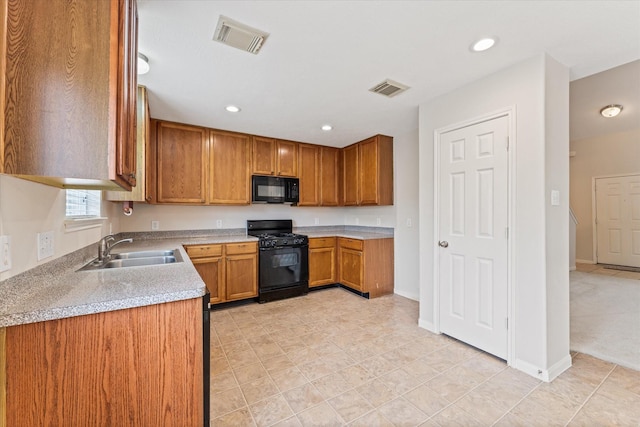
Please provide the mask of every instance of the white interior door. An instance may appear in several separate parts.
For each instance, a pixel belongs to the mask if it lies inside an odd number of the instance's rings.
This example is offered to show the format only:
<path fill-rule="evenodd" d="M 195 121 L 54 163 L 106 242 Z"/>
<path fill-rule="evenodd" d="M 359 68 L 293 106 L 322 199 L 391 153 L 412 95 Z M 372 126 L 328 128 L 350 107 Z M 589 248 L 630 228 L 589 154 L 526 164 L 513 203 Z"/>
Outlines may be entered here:
<path fill-rule="evenodd" d="M 442 134 L 440 142 L 439 227 L 439 278 L 440 330 L 446 334 L 502 358 L 507 359 L 508 271 L 508 117 L 504 116 Z"/>
<path fill-rule="evenodd" d="M 595 187 L 596 191 L 596 225 L 597 247 L 597 262 L 601 263 L 627 266 L 640 267 L 640 174 L 619 177 L 597 178 Z"/>

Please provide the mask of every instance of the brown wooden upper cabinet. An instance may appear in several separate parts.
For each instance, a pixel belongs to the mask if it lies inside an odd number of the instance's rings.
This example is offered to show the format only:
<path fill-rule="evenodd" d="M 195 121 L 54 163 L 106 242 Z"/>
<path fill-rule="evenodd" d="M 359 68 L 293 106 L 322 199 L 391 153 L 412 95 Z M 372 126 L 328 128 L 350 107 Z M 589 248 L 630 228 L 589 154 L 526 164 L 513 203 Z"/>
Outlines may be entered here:
<path fill-rule="evenodd" d="M 156 172 L 148 174 L 149 180 L 146 200 L 151 203 L 168 204 L 226 204 L 245 205 L 250 203 L 250 161 L 251 155 L 250 136 L 245 134 L 221 131 L 195 126 L 156 120 L 152 120 L 148 160 L 148 169 Z"/>
<path fill-rule="evenodd" d="M 211 131 L 210 166 L 211 176 L 209 183 L 209 196 L 208 203 L 213 204 L 249 204 L 251 200 L 250 173 L 251 156 L 250 135 L 212 130 Z"/>
<path fill-rule="evenodd" d="M 149 195 L 151 203 L 205 204 L 207 200 L 209 157 L 209 130 L 205 128 L 169 122 L 152 120 L 152 126 L 155 130 L 154 136 L 155 144 L 152 144 L 152 160 L 150 166 L 155 172 L 155 196 L 152 190 Z"/>
<path fill-rule="evenodd" d="M 252 141 L 252 174 L 261 175 L 271 175 L 287 177 L 298 177 L 298 142 L 279 140 L 269 138 L 253 136 Z"/>
<path fill-rule="evenodd" d="M 343 178 L 344 206 L 357 205 L 393 205 L 393 139 L 387 136 L 377 135 L 347 147 L 343 148 Z"/>
<path fill-rule="evenodd" d="M 299 206 L 339 206 L 338 180 L 340 152 L 338 148 L 329 147 L 307 144 L 299 144 L 298 164 L 300 183 L 300 197 Z"/>
<path fill-rule="evenodd" d="M 320 191 L 319 170 L 320 147 L 315 145 L 305 144 L 299 144 L 299 156 L 298 163 L 300 172 L 299 176 L 300 183 L 299 200 L 298 206 L 317 206 L 321 203 L 319 195 Z"/>
<path fill-rule="evenodd" d="M 139 85 L 137 89 L 137 108 L 136 145 L 136 166 L 137 170 L 136 185 L 131 191 L 105 191 L 105 199 L 111 201 L 124 201 L 145 202 L 151 200 L 147 193 L 148 172 L 147 163 L 147 158 L 149 151 L 150 120 L 147 90 L 145 86 Z"/>
<path fill-rule="evenodd" d="M 319 179 L 320 201 L 320 206 L 338 206 L 340 202 L 339 184 L 340 168 L 341 163 L 340 158 L 340 149 L 332 147 L 320 146 L 320 175 Z"/>
<path fill-rule="evenodd" d="M 106 189 L 130 189 L 136 182 L 136 148 L 135 125 L 136 118 L 137 8 L 135 0 L 86 1 L 76 0 L 58 0 L 36 1 L 2 0 L 2 29 L 4 47 L 0 61 L 3 65 L 0 92 L 4 96 L 1 128 L 4 132 L 0 141 L 0 172 L 60 187 L 90 187 Z"/>

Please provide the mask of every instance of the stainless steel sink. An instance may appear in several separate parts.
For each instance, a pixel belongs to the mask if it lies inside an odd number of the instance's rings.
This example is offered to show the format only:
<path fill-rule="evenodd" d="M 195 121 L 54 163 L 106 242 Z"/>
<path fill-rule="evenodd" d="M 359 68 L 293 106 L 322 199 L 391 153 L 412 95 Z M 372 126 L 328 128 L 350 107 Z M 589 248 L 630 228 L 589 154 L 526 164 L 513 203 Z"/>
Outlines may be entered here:
<path fill-rule="evenodd" d="M 165 264 L 173 263 L 177 262 L 176 256 L 160 256 L 158 257 L 151 257 L 133 258 L 119 259 L 111 260 L 104 264 L 102 268 L 119 268 L 137 266 L 143 266 Z"/>
<path fill-rule="evenodd" d="M 115 260 L 122 259 L 143 258 L 156 257 L 160 257 L 175 256 L 175 250 L 150 250 L 152 251 L 147 251 L 129 252 L 113 254 L 112 253 L 111 258 Z"/>
<path fill-rule="evenodd" d="M 112 259 L 102 262 L 96 259 L 79 269 L 78 271 L 86 271 L 128 267 L 160 265 L 182 262 L 183 260 L 178 250 L 160 250 L 156 251 L 145 251 L 121 253 L 117 254 L 112 254 Z"/>

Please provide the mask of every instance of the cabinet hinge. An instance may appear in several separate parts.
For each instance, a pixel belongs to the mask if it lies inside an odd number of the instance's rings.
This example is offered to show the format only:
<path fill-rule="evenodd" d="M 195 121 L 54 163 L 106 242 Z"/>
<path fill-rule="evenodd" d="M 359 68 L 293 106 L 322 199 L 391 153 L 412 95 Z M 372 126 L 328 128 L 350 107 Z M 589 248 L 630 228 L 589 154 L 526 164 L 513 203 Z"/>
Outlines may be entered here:
<path fill-rule="evenodd" d="M 509 137 L 507 137 L 506 142 L 506 149 L 508 152 L 509 148 Z"/>
<path fill-rule="evenodd" d="M 509 227 L 505 227 L 505 238 L 507 238 L 508 240 L 509 236 Z"/>
<path fill-rule="evenodd" d="M 509 325 L 508 318 L 509 317 L 505 318 L 505 326 L 507 330 L 509 329 Z"/>

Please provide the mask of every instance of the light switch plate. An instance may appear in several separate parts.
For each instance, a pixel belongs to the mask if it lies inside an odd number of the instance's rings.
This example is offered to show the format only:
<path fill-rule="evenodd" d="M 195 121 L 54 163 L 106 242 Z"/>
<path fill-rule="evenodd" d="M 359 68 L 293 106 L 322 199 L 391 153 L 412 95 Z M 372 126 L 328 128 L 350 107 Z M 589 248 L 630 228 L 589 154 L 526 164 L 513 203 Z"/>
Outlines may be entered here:
<path fill-rule="evenodd" d="M 159 221 L 151 221 L 151 230 L 159 230 L 160 224 L 159 226 Z"/>
<path fill-rule="evenodd" d="M 41 233 L 37 233 L 37 261 L 53 256 L 54 252 L 53 231 L 49 231 Z"/>
<path fill-rule="evenodd" d="M 551 204 L 552 206 L 556 206 L 560 205 L 560 194 L 558 190 L 552 190 L 551 193 Z"/>
<path fill-rule="evenodd" d="M 216 228 L 221 229 L 223 225 L 223 221 L 221 220 L 216 220 Z"/>

